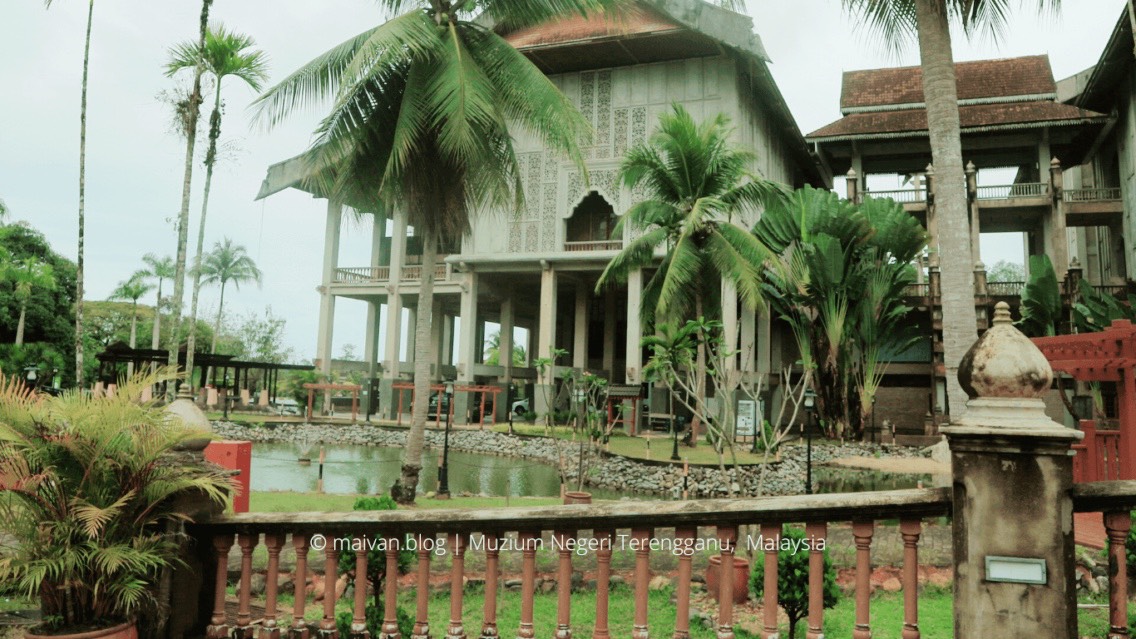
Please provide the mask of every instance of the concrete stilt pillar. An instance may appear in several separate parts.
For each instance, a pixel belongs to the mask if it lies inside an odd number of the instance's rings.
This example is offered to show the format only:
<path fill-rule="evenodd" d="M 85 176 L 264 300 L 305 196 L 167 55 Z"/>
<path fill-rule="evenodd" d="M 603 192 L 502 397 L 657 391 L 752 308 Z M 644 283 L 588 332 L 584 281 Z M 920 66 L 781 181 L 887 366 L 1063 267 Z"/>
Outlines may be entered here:
<path fill-rule="evenodd" d="M 376 397 L 373 397 L 370 388 L 370 380 L 375 379 L 378 375 L 379 362 L 378 355 L 379 334 L 381 314 L 380 309 L 382 298 L 376 298 L 367 302 L 367 314 L 364 353 L 368 371 L 367 380 L 364 384 L 363 409 L 365 418 L 368 422 L 370 414 L 377 409 Z"/>
<path fill-rule="evenodd" d="M 507 295 L 502 301 L 500 308 L 500 327 L 498 349 L 499 347 L 499 364 L 504 368 L 503 381 L 507 383 L 512 381 L 514 364 L 513 359 L 514 341 L 513 334 L 515 326 L 515 310 L 513 298 Z"/>
<path fill-rule="evenodd" d="M 549 358 L 555 347 L 558 284 L 556 271 L 547 264 L 541 272 L 540 307 L 537 344 L 537 349 L 533 356 L 535 358 Z M 544 374 L 537 381 L 535 392 L 535 411 L 542 416 L 553 409 L 548 400 L 553 395 L 551 388 L 555 382 L 554 365 L 548 367 Z"/>
<path fill-rule="evenodd" d="M 625 384 L 637 384 L 641 383 L 642 361 L 642 350 L 641 345 L 642 331 L 640 317 L 640 306 L 643 288 L 643 273 L 641 269 L 629 274 L 627 284 L 627 310 L 626 353 Z"/>
<path fill-rule="evenodd" d="M 573 334 L 572 365 L 578 369 L 587 369 L 588 335 L 588 327 L 590 288 L 581 282 L 576 287 Z"/>
<path fill-rule="evenodd" d="M 1049 235 L 1047 240 L 1050 245 L 1050 255 L 1058 281 L 1062 281 L 1069 266 L 1069 244 L 1065 216 L 1063 194 L 1063 176 L 1061 163 L 1055 156 L 1049 164 L 1052 201 L 1050 210 Z"/>
<path fill-rule="evenodd" d="M 603 359 L 602 366 L 613 381 L 616 379 L 615 370 L 616 318 L 616 299 L 614 291 L 610 287 L 605 290 L 604 301 Z"/>
<path fill-rule="evenodd" d="M 320 371 L 330 375 L 333 343 L 335 299 L 331 291 L 331 285 L 334 279 L 339 257 L 342 216 L 342 206 L 339 202 L 328 200 L 325 229 L 324 254 L 322 268 L 322 277 L 320 290 L 321 298 L 316 357 L 319 362 Z"/>
<path fill-rule="evenodd" d="M 478 319 L 477 310 L 479 278 L 477 272 L 468 272 L 466 276 L 465 286 L 461 295 L 461 326 L 457 368 L 457 381 L 462 384 L 470 384 L 474 382 L 474 367 L 483 346 L 478 340 Z M 457 392 L 454 398 L 454 420 L 458 423 L 468 423 L 470 393 Z"/>
<path fill-rule="evenodd" d="M 1071 496 L 1072 464 L 1070 448 L 1083 434 L 1048 419 L 1041 397 L 1049 390 L 1053 373 L 1041 351 L 1012 325 L 1008 304 L 998 303 L 993 325 L 962 359 L 958 381 L 970 397 L 965 414 L 943 430 L 952 453 L 955 580 L 955 636 L 981 637 L 1074 639 L 1078 636 Z"/>
<path fill-rule="evenodd" d="M 721 286 L 721 310 L 723 329 L 723 336 L 728 351 L 735 354 L 728 357 L 725 363 L 728 370 L 736 370 L 738 365 L 737 357 L 739 329 L 738 320 L 738 298 L 735 284 L 723 279 Z"/>
<path fill-rule="evenodd" d="M 759 355 L 757 341 L 757 328 L 758 316 L 756 310 L 748 308 L 743 305 L 741 309 L 741 315 L 739 325 L 739 369 L 746 372 L 756 372 Z M 768 349 L 768 343 L 764 347 Z"/>
<path fill-rule="evenodd" d="M 442 300 L 439 296 L 435 295 L 432 308 L 431 339 L 431 346 L 433 369 L 431 379 L 436 382 L 442 379 L 441 373 L 442 359 L 444 347 L 443 336 L 444 338 L 444 308 Z"/>

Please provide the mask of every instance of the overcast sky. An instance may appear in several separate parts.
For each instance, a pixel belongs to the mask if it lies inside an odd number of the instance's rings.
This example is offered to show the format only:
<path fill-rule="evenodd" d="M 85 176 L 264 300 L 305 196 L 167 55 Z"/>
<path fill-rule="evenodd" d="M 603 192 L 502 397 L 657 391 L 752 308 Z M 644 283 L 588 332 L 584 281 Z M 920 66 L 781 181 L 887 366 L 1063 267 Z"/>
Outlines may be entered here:
<path fill-rule="evenodd" d="M 180 205 L 184 144 L 170 133 L 168 109 L 156 97 L 173 85 L 162 73 L 170 44 L 195 37 L 200 2 L 190 0 L 133 1 L 99 0 L 96 4 L 91 63 L 87 179 L 87 299 L 105 299 L 115 285 L 139 268 L 146 252 L 174 253 L 174 220 Z M 48 11 L 40 0 L 0 0 L 0 138 L 0 194 L 17 220 L 27 220 L 45 233 L 55 250 L 74 259 L 76 252 L 79 98 L 86 1 L 60 0 Z M 287 320 L 287 340 L 300 358 L 314 357 L 324 214 L 324 204 L 294 190 L 254 203 L 266 166 L 305 149 L 319 114 L 306 114 L 268 133 L 251 127 L 247 107 L 255 95 L 232 79 L 224 88 L 227 105 L 223 139 L 235 148 L 215 172 L 206 246 L 225 236 L 246 247 L 265 273 L 263 288 L 252 286 L 226 298 L 234 313 L 261 312 L 268 305 Z M 914 48 L 897 60 L 854 27 L 835 0 L 748 0 L 749 12 L 773 62 L 772 70 L 803 133 L 838 119 L 841 71 L 918 63 Z M 274 82 L 319 54 L 382 19 L 376 2 L 367 0 L 215 0 L 212 16 L 231 28 L 251 35 L 269 56 Z M 1126 0 L 1067 0 L 1063 14 L 1041 18 L 1020 11 L 1002 43 L 956 41 L 956 60 L 1048 53 L 1058 80 L 1095 64 Z M 335 354 L 347 343 L 362 351 L 365 310 L 364 303 L 341 299 L 336 310 Z M 367 265 L 370 230 L 354 228 L 344 234 L 341 265 Z M 983 242 L 986 263 L 1022 257 L 1014 242 Z M 195 236 L 203 170 L 195 171 L 192 230 Z M 217 290 L 207 290 L 202 294 L 204 311 L 215 310 Z"/>

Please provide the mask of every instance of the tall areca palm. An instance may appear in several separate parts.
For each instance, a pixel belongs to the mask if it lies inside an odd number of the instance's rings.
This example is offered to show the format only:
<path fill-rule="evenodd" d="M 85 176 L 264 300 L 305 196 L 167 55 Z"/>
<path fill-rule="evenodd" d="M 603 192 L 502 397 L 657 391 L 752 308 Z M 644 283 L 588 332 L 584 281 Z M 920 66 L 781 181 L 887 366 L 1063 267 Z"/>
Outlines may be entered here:
<path fill-rule="evenodd" d="M 21 346 L 24 342 L 26 314 L 28 303 L 34 290 L 38 289 L 47 291 L 55 288 L 55 279 L 52 267 L 31 257 L 20 261 L 9 263 L 4 270 L 5 279 L 13 283 L 15 287 L 15 298 L 19 305 L 20 311 L 14 345 Z"/>
<path fill-rule="evenodd" d="M 186 356 L 186 368 L 192 370 L 196 344 L 196 323 L 201 282 L 201 266 L 204 248 L 206 221 L 222 119 L 222 86 L 226 77 L 233 77 L 241 80 L 258 93 L 268 78 L 266 55 L 262 51 L 254 50 L 255 42 L 251 37 L 233 32 L 217 24 L 208 31 L 203 49 L 205 70 L 214 80 L 214 101 L 208 136 L 208 146 L 204 161 L 206 172 L 194 263 L 192 273 L 193 277 Z M 183 42 L 173 48 L 166 75 L 173 75 L 187 69 L 195 69 L 203 54 L 195 42 Z"/>
<path fill-rule="evenodd" d="M 193 168 L 200 108 L 202 103 L 202 77 L 205 71 L 205 57 L 204 53 L 207 37 L 209 16 L 213 0 L 202 0 L 202 7 L 199 17 L 198 49 L 200 54 L 194 67 L 193 84 L 184 109 L 179 112 L 182 118 L 181 128 L 186 137 L 186 145 L 181 202 L 177 225 L 177 246 L 175 254 L 175 269 L 173 298 L 171 302 L 171 333 L 175 338 L 171 340 L 168 356 L 169 367 L 177 369 L 179 356 L 179 345 L 177 337 L 179 334 L 184 293 L 188 238 L 189 211 L 192 188 Z M 185 383 L 192 385 L 192 375 L 189 375 Z M 170 384 L 170 393 L 175 388 Z"/>
<path fill-rule="evenodd" d="M 120 282 L 111 294 L 110 299 L 115 300 L 127 300 L 131 302 L 131 319 L 129 343 L 132 350 L 136 347 L 137 310 L 138 300 L 152 290 L 154 286 L 146 281 L 148 274 L 144 269 L 136 272 L 127 280 Z M 128 377 L 134 375 L 133 363 L 128 363 Z"/>
<path fill-rule="evenodd" d="M 88 10 L 85 37 L 81 92 L 79 164 L 79 187 L 76 285 L 75 332 L 74 339 L 76 363 L 76 386 L 83 387 L 83 365 L 84 353 L 82 336 L 83 332 L 83 316 L 85 243 L 86 148 L 88 87 L 90 50 L 95 0 L 88 0 Z M 45 7 L 50 8 L 54 0 L 44 0 Z"/>
<path fill-rule="evenodd" d="M 220 299 L 212 337 L 211 352 L 215 354 L 218 334 L 223 315 L 223 309 L 226 285 L 231 282 L 239 291 L 241 283 L 254 282 L 259 286 L 263 275 L 252 258 L 248 255 L 245 247 L 233 244 L 231 239 L 226 238 L 221 242 L 216 243 L 212 251 L 204 258 L 201 269 L 202 285 L 220 284 Z"/>
<path fill-rule="evenodd" d="M 591 133 L 586 121 L 541 71 L 499 36 L 502 31 L 538 24 L 570 13 L 583 14 L 624 4 L 623 0 L 382 0 L 381 5 L 397 17 L 361 34 L 313 60 L 266 93 L 260 100 L 263 116 L 273 124 L 294 110 L 331 99 L 333 109 L 320 125 L 309 178 L 323 183 L 321 190 L 335 198 L 377 211 L 401 206 L 423 243 L 415 344 L 415 402 L 400 478 L 391 491 L 402 502 L 413 502 L 421 466 L 430 378 L 433 277 L 439 240 L 453 241 L 468 232 L 473 210 L 489 206 L 522 206 L 523 193 L 509 125 L 533 132 L 551 149 L 565 154 L 582 167 L 578 144 Z"/>
<path fill-rule="evenodd" d="M 982 30 L 998 35 L 1006 26 L 1012 5 L 1020 3 L 1012 0 L 841 0 L 846 9 L 876 31 L 894 48 L 902 47 L 914 38 L 918 43 L 932 157 L 936 178 L 935 214 L 937 218 L 938 250 L 941 272 L 944 355 L 946 360 L 948 409 L 952 419 L 957 419 L 965 410 L 966 395 L 957 381 L 958 363 L 976 338 L 976 317 L 967 205 L 956 75 L 951 45 L 950 23 L 954 21 L 962 25 L 967 36 Z M 1042 12 L 1060 7 L 1060 0 L 1032 0 Z"/>
<path fill-rule="evenodd" d="M 656 271 L 644 288 L 640 312 L 645 326 L 656 321 L 682 325 L 689 320 L 719 315 L 722 281 L 731 282 L 746 305 L 753 309 L 761 303 L 760 268 L 769 254 L 762 244 L 737 222 L 743 222 L 742 216 L 784 199 L 786 188 L 752 174 L 748 169 L 754 156 L 733 146 L 729 119 L 721 113 L 698 124 L 682 106 L 676 104 L 671 111 L 660 116 L 659 126 L 648 141 L 629 150 L 620 167 L 620 179 L 628 189 L 645 188 L 648 197 L 635 205 L 622 217 L 612 233 L 619 237 L 627 225 L 644 232 L 612 259 L 598 280 L 597 291 L 616 281 L 625 281 L 632 271 L 652 266 L 660 248 L 664 253 Z M 705 393 L 706 352 L 703 343 L 699 343 L 696 360 L 697 387 L 695 400 L 701 406 Z"/>
<path fill-rule="evenodd" d="M 160 346 L 161 329 L 160 324 L 160 315 L 162 300 L 162 292 L 164 281 L 175 277 L 175 265 L 171 256 L 159 256 L 153 253 L 148 253 L 142 258 L 146 268 L 142 271 L 147 279 L 156 280 L 156 295 L 154 317 L 153 323 L 151 348 L 157 350 Z"/>

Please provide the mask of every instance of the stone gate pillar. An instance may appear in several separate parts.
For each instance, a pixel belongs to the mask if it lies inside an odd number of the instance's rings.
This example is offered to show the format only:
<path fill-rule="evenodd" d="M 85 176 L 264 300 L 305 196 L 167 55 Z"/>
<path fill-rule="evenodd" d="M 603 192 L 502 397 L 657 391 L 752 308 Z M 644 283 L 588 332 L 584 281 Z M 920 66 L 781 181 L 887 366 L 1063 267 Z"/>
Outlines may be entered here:
<path fill-rule="evenodd" d="M 993 325 L 960 362 L 959 382 L 970 398 L 965 415 L 952 426 L 943 428 L 952 452 L 955 585 L 955 637 L 966 639 L 987 637 L 1077 639 L 1074 565 L 1071 446 L 1082 434 L 1047 418 L 1041 396 L 1050 389 L 1053 372 L 1039 349 L 1012 325 L 1008 305 L 1003 302 L 996 307 Z"/>

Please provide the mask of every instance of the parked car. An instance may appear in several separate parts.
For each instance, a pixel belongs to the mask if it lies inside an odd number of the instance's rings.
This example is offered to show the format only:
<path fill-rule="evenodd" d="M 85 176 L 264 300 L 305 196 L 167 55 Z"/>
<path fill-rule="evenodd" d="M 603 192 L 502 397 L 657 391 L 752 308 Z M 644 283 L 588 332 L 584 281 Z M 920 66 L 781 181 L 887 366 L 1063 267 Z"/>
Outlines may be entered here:
<path fill-rule="evenodd" d="M 530 398 L 522 398 L 524 399 L 517 400 L 512 403 L 511 410 L 514 415 L 522 415 L 530 411 Z"/>
<path fill-rule="evenodd" d="M 450 403 L 451 399 L 449 395 L 433 391 L 430 396 L 427 413 L 428 419 L 437 421 L 445 419 L 450 410 Z M 439 416 L 439 395 L 442 395 L 441 408 L 441 413 Z"/>
<path fill-rule="evenodd" d="M 301 415 L 301 408 L 299 404 L 296 400 L 288 398 L 277 398 L 274 404 L 275 411 L 279 415 Z"/>

